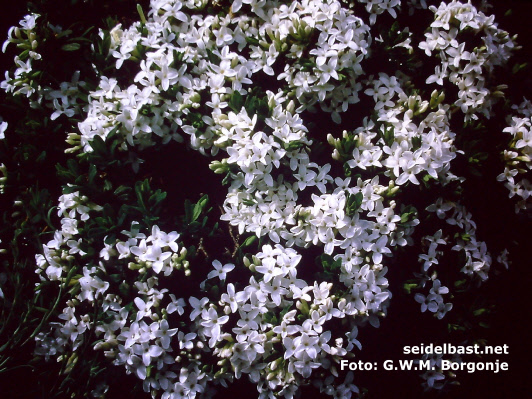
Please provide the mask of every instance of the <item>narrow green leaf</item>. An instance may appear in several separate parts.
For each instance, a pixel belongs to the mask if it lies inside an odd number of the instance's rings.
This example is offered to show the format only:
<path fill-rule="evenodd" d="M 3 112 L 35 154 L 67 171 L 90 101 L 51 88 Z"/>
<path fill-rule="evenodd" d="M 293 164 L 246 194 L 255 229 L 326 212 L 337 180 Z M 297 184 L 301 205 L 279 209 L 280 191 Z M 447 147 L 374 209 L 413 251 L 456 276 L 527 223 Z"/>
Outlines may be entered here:
<path fill-rule="evenodd" d="M 81 47 L 79 43 L 69 43 L 64 45 L 60 48 L 64 51 L 69 51 L 67 52 L 75 51 L 79 50 Z"/>
<path fill-rule="evenodd" d="M 254 235 L 249 237 L 242 243 L 241 248 L 245 248 L 250 246 L 251 245 L 257 240 L 257 236 Z"/>

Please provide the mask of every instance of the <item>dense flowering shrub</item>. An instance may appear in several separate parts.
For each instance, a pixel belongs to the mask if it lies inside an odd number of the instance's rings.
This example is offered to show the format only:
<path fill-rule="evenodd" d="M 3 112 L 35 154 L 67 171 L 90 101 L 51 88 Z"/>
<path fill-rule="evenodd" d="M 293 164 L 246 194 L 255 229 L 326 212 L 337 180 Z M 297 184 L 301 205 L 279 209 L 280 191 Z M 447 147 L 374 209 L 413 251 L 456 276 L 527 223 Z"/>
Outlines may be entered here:
<path fill-rule="evenodd" d="M 73 32 L 43 21 L 40 14 L 28 14 L 10 32 L 3 51 L 17 45 L 14 70 L 6 72 L 1 89 L 47 115 L 47 124 L 60 123 L 67 159 L 56 166 L 63 190 L 47 221 L 55 228 L 35 256 L 38 290 L 58 292 L 57 310 L 35 335 L 35 355 L 63 361 L 68 372 L 92 355 L 104 369 L 118 366 L 141 381 L 144 391 L 165 399 L 211 396 L 213 387 L 244 377 L 255 383 L 261 397 L 293 397 L 301 386 L 313 384 L 324 394 L 345 399 L 359 392 L 353 373 L 340 372 L 340 359 L 353 359 L 364 344 L 357 339 L 360 328 L 379 327 L 393 300 L 394 286 L 408 291 L 421 310 L 443 320 L 453 309 L 453 299 L 464 285 L 474 287 L 488 279 L 495 260 L 509 267 L 504 242 L 494 254 L 479 234 L 472 212 L 460 199 L 471 172 L 459 163 L 481 164 L 486 155 L 468 133 L 483 129 L 504 96 L 506 65 L 517 46 L 514 38 L 496 25 L 487 4 L 388 0 L 347 2 L 329 0 L 208 2 L 202 1 L 154 0 L 138 22 L 117 24 L 75 37 Z M 516 213 L 529 209 L 532 136 L 530 103 L 526 101 L 515 108 L 503 131 L 512 135 L 499 165 L 505 170 L 497 177 L 517 199 Z M 61 82 L 44 78 L 49 43 L 56 43 L 64 53 L 85 51 L 90 61 Z M 437 370 L 422 375 L 426 388 L 445 388 L 449 376 L 439 370 L 441 359 L 432 360 Z M 190 159 L 213 172 L 208 182 L 196 181 Z M 389 268 L 406 268 L 404 281 L 388 281 Z M 90 391 L 95 398 L 106 393 L 106 380 Z M 169 177 L 176 174 L 192 176 L 180 185 Z M 9 135 L 10 125 L 1 121 L 0 136 Z"/>

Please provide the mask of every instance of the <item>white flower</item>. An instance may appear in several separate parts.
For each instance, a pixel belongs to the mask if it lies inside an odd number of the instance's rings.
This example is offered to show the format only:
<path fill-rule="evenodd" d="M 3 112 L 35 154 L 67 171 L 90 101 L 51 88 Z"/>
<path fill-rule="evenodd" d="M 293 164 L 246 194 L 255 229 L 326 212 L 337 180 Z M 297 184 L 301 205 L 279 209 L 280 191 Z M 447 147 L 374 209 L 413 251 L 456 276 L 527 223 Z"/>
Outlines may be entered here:
<path fill-rule="evenodd" d="M 1 116 L 0 119 L 0 140 L 4 139 L 5 137 L 5 132 L 8 126 L 8 123 L 2 120 Z"/>
<path fill-rule="evenodd" d="M 147 368 L 150 364 L 153 358 L 157 358 L 163 354 L 164 350 L 160 346 L 154 345 L 150 345 L 146 342 L 134 345 L 133 348 L 134 353 L 142 358 L 143 363 Z"/>
<path fill-rule="evenodd" d="M 226 315 L 219 317 L 215 309 L 211 307 L 209 310 L 203 310 L 201 315 L 203 320 L 201 323 L 202 326 L 206 327 L 206 335 L 210 336 L 209 345 L 212 349 L 220 337 L 221 331 L 221 325 L 226 324 L 230 317 Z"/>
<path fill-rule="evenodd" d="M 167 320 L 163 320 L 159 323 L 154 323 L 155 328 L 154 335 L 160 340 L 161 346 L 164 350 L 169 350 L 170 346 L 171 337 L 175 335 L 178 331 L 178 328 L 170 329 L 169 325 Z"/>
<path fill-rule="evenodd" d="M 235 268 L 235 265 L 230 263 L 225 265 L 223 265 L 217 260 L 213 260 L 212 264 L 215 270 L 213 270 L 208 274 L 207 279 L 211 279 L 212 278 L 217 277 L 222 281 L 226 279 L 226 274 L 231 271 Z"/>

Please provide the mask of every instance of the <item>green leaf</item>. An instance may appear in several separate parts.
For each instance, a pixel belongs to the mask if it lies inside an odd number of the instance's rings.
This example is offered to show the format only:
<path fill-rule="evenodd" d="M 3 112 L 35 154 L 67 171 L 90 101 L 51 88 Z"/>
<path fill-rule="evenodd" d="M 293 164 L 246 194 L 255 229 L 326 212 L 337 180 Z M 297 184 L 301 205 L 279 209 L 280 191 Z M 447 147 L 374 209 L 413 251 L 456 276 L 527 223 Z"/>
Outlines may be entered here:
<path fill-rule="evenodd" d="M 448 326 L 448 330 L 449 332 L 454 331 L 464 331 L 466 330 L 465 327 L 462 326 L 457 324 L 453 324 L 449 323 Z"/>
<path fill-rule="evenodd" d="M 190 200 L 186 199 L 185 200 L 184 206 L 185 208 L 185 214 L 184 221 L 185 223 L 189 223 L 193 220 L 191 220 L 192 212 L 192 206 Z"/>
<path fill-rule="evenodd" d="M 206 50 L 207 54 L 207 56 L 210 62 L 217 65 L 220 63 L 220 57 L 214 54 L 213 51 L 207 48 Z"/>
<path fill-rule="evenodd" d="M 208 203 L 209 200 L 208 195 L 204 195 L 198 202 L 194 207 L 192 215 L 192 220 L 193 222 L 197 220 L 204 209 Z"/>
<path fill-rule="evenodd" d="M 473 312 L 474 317 L 475 316 L 479 316 L 489 311 L 489 310 L 485 308 L 480 308 L 482 309 L 478 309 Z"/>
<path fill-rule="evenodd" d="M 40 155 L 36 158 L 36 162 L 41 162 L 45 160 L 46 158 L 46 151 L 42 151 Z"/>
<path fill-rule="evenodd" d="M 352 176 L 352 172 L 351 168 L 348 163 L 349 162 L 345 162 L 343 165 L 343 168 L 345 177 L 348 177 Z"/>
<path fill-rule="evenodd" d="M 467 280 L 465 279 L 461 279 L 463 280 L 459 280 L 454 283 L 454 285 L 457 289 L 458 288 L 464 285 L 465 283 L 466 285 Z"/>
<path fill-rule="evenodd" d="M 512 69 L 512 73 L 515 74 L 516 74 L 527 67 L 529 65 L 526 63 L 522 63 L 524 64 L 515 64 L 513 68 Z"/>
<path fill-rule="evenodd" d="M 283 144 L 284 148 L 288 151 L 291 151 L 296 150 L 303 147 L 305 144 L 302 142 L 298 140 L 297 140 L 287 143 L 283 142 Z"/>
<path fill-rule="evenodd" d="M 95 135 L 93 139 L 90 143 L 90 145 L 93 149 L 96 152 L 105 153 L 107 152 L 107 148 L 104 141 L 99 135 Z"/>
<path fill-rule="evenodd" d="M 116 240 L 116 235 L 114 234 L 109 234 L 105 239 L 105 244 L 110 245 L 114 245 L 114 244 Z"/>
<path fill-rule="evenodd" d="M 230 181 L 230 175 L 229 173 L 223 178 L 222 182 L 222 186 L 228 185 Z"/>
<path fill-rule="evenodd" d="M 64 45 L 60 48 L 64 51 L 68 51 L 68 52 L 80 50 L 81 46 L 79 43 L 69 43 Z"/>
<path fill-rule="evenodd" d="M 110 191 L 112 188 L 112 184 L 109 180 L 105 180 L 104 182 L 103 189 L 105 191 Z"/>
<path fill-rule="evenodd" d="M 405 283 L 403 287 L 406 293 L 410 295 L 412 290 L 416 288 L 417 288 L 418 284 L 416 283 Z"/>
<path fill-rule="evenodd" d="M 235 113 L 239 113 L 244 105 L 244 99 L 242 95 L 237 91 L 234 91 L 229 102 L 230 107 Z"/>
<path fill-rule="evenodd" d="M 122 185 L 115 189 L 114 194 L 118 197 L 124 197 L 124 199 L 131 190 L 131 188 Z"/>
<path fill-rule="evenodd" d="M 257 236 L 254 235 L 247 238 L 246 239 L 242 244 L 240 247 L 243 248 L 249 247 L 251 245 L 257 240 Z"/>
<path fill-rule="evenodd" d="M 76 161 L 72 159 L 68 159 L 67 162 L 67 164 L 68 170 L 74 173 L 74 175 L 79 175 L 79 167 Z"/>
<path fill-rule="evenodd" d="M 352 216 L 357 212 L 361 205 L 363 200 L 363 193 L 359 192 L 355 194 L 348 194 L 346 203 L 346 207 L 345 211 L 348 216 Z"/>
<path fill-rule="evenodd" d="M 93 164 L 92 163 L 89 167 L 89 174 L 88 172 L 89 183 L 91 183 L 93 182 L 95 177 L 97 173 L 97 169 L 95 165 Z"/>
<path fill-rule="evenodd" d="M 108 276 L 111 281 L 115 283 L 119 283 L 119 282 L 123 281 L 124 278 L 122 274 L 111 274 Z"/>
<path fill-rule="evenodd" d="M 258 46 L 259 44 L 259 40 L 254 37 L 252 37 L 246 36 L 245 38 L 248 43 L 252 45 Z"/>
<path fill-rule="evenodd" d="M 420 148 L 421 147 L 422 139 L 421 137 L 417 136 L 412 138 L 412 142 L 413 150 L 416 150 Z"/>
<path fill-rule="evenodd" d="M 389 126 L 391 127 L 386 128 L 384 135 L 384 140 L 387 145 L 390 146 L 393 144 L 394 140 L 394 130 L 393 126 Z"/>
<path fill-rule="evenodd" d="M 252 199 L 244 199 L 243 198 L 242 203 L 247 206 L 252 206 L 256 204 L 256 202 Z"/>
<path fill-rule="evenodd" d="M 400 223 L 406 223 L 409 221 L 413 220 L 417 214 L 417 212 L 416 208 L 411 205 L 407 205 L 402 212 L 401 216 L 401 220 Z"/>
<path fill-rule="evenodd" d="M 137 4 L 137 11 L 140 17 L 142 24 L 146 25 L 147 21 L 143 12 L 142 7 L 140 4 Z"/>

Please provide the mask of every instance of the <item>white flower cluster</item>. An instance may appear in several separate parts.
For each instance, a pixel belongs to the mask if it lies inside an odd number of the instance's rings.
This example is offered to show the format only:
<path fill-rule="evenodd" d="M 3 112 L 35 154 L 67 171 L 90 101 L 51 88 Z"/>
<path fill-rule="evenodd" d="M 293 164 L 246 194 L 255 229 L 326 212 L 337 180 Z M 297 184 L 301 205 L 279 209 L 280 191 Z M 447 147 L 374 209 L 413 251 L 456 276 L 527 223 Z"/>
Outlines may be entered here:
<path fill-rule="evenodd" d="M 438 8 L 430 5 L 429 9 L 435 13 L 435 19 L 431 26 L 431 31 L 426 33 L 426 41 L 421 42 L 418 47 L 430 56 L 435 51 L 441 62 L 435 69 L 435 73 L 428 78 L 426 84 L 436 83 L 442 87 L 446 79 L 458 88 L 458 97 L 454 104 L 460 107 L 467 119 L 478 119 L 477 113 L 483 113 L 486 118 L 490 117 L 491 105 L 496 97 L 502 95 L 498 88 L 486 87 L 486 75 L 491 73 L 494 67 L 505 63 L 515 46 L 513 41 L 507 32 L 498 28 L 494 21 L 494 16 L 489 17 L 479 11 L 471 3 L 462 3 L 455 0 L 449 3 L 442 2 Z M 465 41 L 461 40 L 463 35 L 473 34 L 477 37 L 477 41 L 469 39 Z"/>
<path fill-rule="evenodd" d="M 448 372 L 446 373 L 442 370 L 442 360 L 461 363 L 463 358 L 458 354 L 454 355 L 448 359 L 444 359 L 446 356 L 442 354 L 431 353 L 433 354 L 423 354 L 422 361 L 429 361 L 430 369 L 423 373 L 421 377 L 424 381 L 423 386 L 427 389 L 443 389 L 445 385 L 449 384 L 451 382 L 446 377 L 451 376 L 446 374 L 452 374 Z"/>
<path fill-rule="evenodd" d="M 439 219 L 444 219 L 447 224 L 454 226 L 460 229 L 460 233 L 456 237 L 456 243 L 451 249 L 455 251 L 464 251 L 465 257 L 465 264 L 461 270 L 461 272 L 471 276 L 476 275 L 482 280 L 487 280 L 492 261 L 491 256 L 487 250 L 487 244 L 483 241 L 478 241 L 476 235 L 476 223 L 472 220 L 472 216 L 463 205 L 438 198 L 435 203 L 426 208 L 430 212 L 435 212 Z M 424 267 L 424 271 L 433 264 L 437 263 L 436 255 L 437 253 L 436 249 L 438 244 L 446 244 L 447 242 L 441 238 L 441 231 L 439 231 L 433 236 L 424 237 L 431 242 L 427 259 L 423 254 L 419 258 L 425 260 Z M 452 210 L 451 216 L 446 215 Z"/>
<path fill-rule="evenodd" d="M 54 90 L 50 88 L 44 90 L 45 95 L 45 99 L 52 103 L 45 104 L 49 107 L 53 108 L 54 112 L 51 114 L 50 119 L 53 120 L 64 114 L 68 117 L 72 117 L 76 115 L 82 115 L 83 107 L 85 104 L 80 95 L 81 93 L 79 89 L 85 87 L 85 82 L 79 80 L 80 71 L 74 73 L 71 82 L 61 82 L 58 89 Z"/>
<path fill-rule="evenodd" d="M 36 353 L 47 358 L 66 353 L 68 349 L 75 351 L 81 344 L 86 343 L 86 332 L 94 333 L 101 339 L 94 345 L 94 350 L 103 350 L 107 358 L 112 359 L 115 365 L 124 365 L 128 373 L 133 373 L 143 380 L 145 390 L 160 389 L 172 392 L 180 390 L 192 397 L 205 389 L 205 384 L 213 377 L 200 372 L 201 362 L 194 356 L 201 352 L 202 340 L 194 341 L 197 334 L 181 328 L 170 328 L 168 320 L 174 312 L 180 316 L 184 315 L 185 300 L 168 293 L 168 289 L 157 289 L 158 277 L 147 273 L 150 268 L 153 274 L 169 275 L 173 269 L 189 268 L 183 261 L 186 251 L 180 250 L 176 241 L 180 235 L 175 232 L 165 233 L 154 225 L 150 236 L 140 233 L 137 224 L 133 224 L 130 231 L 123 231 L 127 238 L 126 242 L 117 240 L 114 245 L 105 244 L 100 253 L 102 260 L 97 267 L 83 267 L 83 275 L 67 277 L 78 281 L 77 292 L 59 317 L 63 321 L 50 323 L 51 331 L 47 333 L 43 332 L 38 335 Z M 110 291 L 109 274 L 108 269 L 116 269 L 119 263 L 148 277 L 134 283 L 131 288 L 126 281 L 121 284 L 120 294 Z M 57 242 L 57 237 L 65 234 L 58 230 L 54 243 L 43 246 L 49 266 L 45 271 L 51 280 L 61 277 L 50 260 L 59 264 L 60 260 L 56 260 L 58 251 L 67 252 L 65 245 Z M 192 361 L 180 370 L 179 375 L 172 371 L 177 361 L 171 345 L 172 340 L 175 348 L 179 347 L 179 356 L 191 357 Z M 131 289 L 137 294 L 132 302 L 124 306 L 121 294 Z M 85 313 L 87 304 L 103 312 L 106 316 L 95 319 L 91 312 Z M 193 347 L 199 352 L 191 355 Z M 85 213 L 80 213 L 82 219 Z"/>
<path fill-rule="evenodd" d="M 530 208 L 530 198 L 532 198 L 532 180 L 522 176 L 529 176 L 532 168 L 532 104 L 526 99 L 516 108 L 520 115 L 512 117 L 510 125 L 502 131 L 512 135 L 512 139 L 509 145 L 510 149 L 504 151 L 504 158 L 506 165 L 504 171 L 497 178 L 498 181 L 504 182 L 505 187 L 509 190 L 509 198 L 515 197 L 519 199 L 514 209 L 516 213 Z"/>
<path fill-rule="evenodd" d="M 308 1 L 294 2 L 290 8 L 275 2 L 253 5 L 252 9 L 261 19 L 244 14 L 236 14 L 228 17 L 188 15 L 181 11 L 182 2 L 152 2 L 151 18 L 145 26 L 147 33 L 145 38 L 141 33 L 141 26 L 138 22 L 124 32 L 118 26 L 112 33 L 112 55 L 117 58 L 116 67 L 120 69 L 124 61 L 138 56 L 139 48 L 145 49 L 147 57 L 140 62 L 141 70 L 134 79 L 137 84 L 121 90 L 114 78 L 103 77 L 98 90 L 90 95 L 95 99 L 90 105 L 88 117 L 79 127 L 81 132 L 81 144 L 85 151 L 90 151 L 88 143 L 96 134 L 103 138 L 119 124 L 128 144 L 142 147 L 152 145 L 150 138 L 152 133 L 162 137 L 163 144 L 172 139 L 182 141 L 181 132 L 190 134 L 192 146 L 203 152 L 209 149 L 215 155 L 225 138 L 218 138 L 226 124 L 222 110 L 227 107 L 230 94 L 247 95 L 244 85 L 252 84 L 250 77 L 260 71 L 273 76 L 273 67 L 283 68 L 276 60 L 281 56 L 289 61 L 277 78 L 286 80 L 290 91 L 286 95 L 299 99 L 298 113 L 319 102 L 321 109 L 332 113 L 333 119 L 340 122 L 339 112 L 345 112 L 350 104 L 357 102 L 360 85 L 356 78 L 363 73 L 360 65 L 369 45 L 366 39 L 368 28 L 361 20 L 335 2 Z M 196 110 L 203 101 L 213 115 L 197 117 Z M 318 35 L 317 42 L 313 47 L 309 47 L 310 35 Z M 238 54 L 229 49 L 234 45 L 238 46 Z M 239 8 L 236 2 L 233 6 L 234 13 Z M 303 53 L 308 53 L 308 58 L 301 58 Z M 249 59 L 240 54 L 250 53 Z M 164 121 L 173 121 L 169 127 Z M 199 130 L 198 125 L 206 126 Z"/>
<path fill-rule="evenodd" d="M 397 13 L 395 9 L 401 5 L 401 0 L 360 0 L 361 3 L 366 4 L 365 6 L 366 10 L 370 13 L 370 22 L 372 25 L 376 23 L 377 16 L 387 11 L 393 18 L 397 18 Z"/>
<path fill-rule="evenodd" d="M 284 10 L 282 6 L 279 12 L 273 13 L 271 20 L 264 22 L 259 30 L 259 37 L 265 37 L 265 43 L 259 41 L 258 46 L 250 46 L 255 58 L 261 58 L 265 64 L 263 68 L 264 72 L 270 75 L 275 74 L 272 66 L 278 57 L 282 55 L 296 62 L 285 64 L 283 73 L 278 76 L 279 80 L 284 79 L 290 89 L 289 96 L 294 95 L 300 104 L 296 111 L 301 112 L 307 109 L 313 110 L 313 105 L 318 102 L 323 111 L 332 113 L 332 119 L 339 124 L 341 120 L 339 112 L 346 112 L 349 105 L 359 101 L 358 92 L 362 86 L 356 80 L 362 73 L 361 62 L 366 55 L 369 44 L 367 35 L 369 28 L 362 20 L 341 7 L 339 2 L 326 3 L 310 1 L 304 1 L 300 4 L 293 2 L 290 10 Z M 319 35 L 312 49 L 308 50 L 308 43 L 313 35 Z M 268 54 L 265 50 L 270 40 L 272 41 L 268 48 Z M 307 50 L 309 58 L 302 58 Z M 292 41 L 296 41 L 289 48 L 288 44 Z M 296 12 L 299 5 L 301 10 Z M 260 62 L 254 69 L 260 66 Z"/>
<path fill-rule="evenodd" d="M 89 220 L 89 211 L 93 210 L 98 211 L 102 211 L 102 207 L 93 203 L 85 196 L 80 196 L 79 192 L 74 192 L 62 195 L 59 199 L 58 212 L 58 216 L 61 216 L 61 230 L 57 230 L 54 234 L 54 238 L 45 245 L 43 245 L 43 254 L 36 255 L 36 259 L 38 267 L 37 273 L 42 274 L 44 271 L 48 280 L 59 280 L 65 277 L 62 272 L 68 271 L 70 262 L 74 261 L 74 254 L 82 255 L 86 253 L 82 250 L 82 239 L 79 235 L 79 229 L 85 220 Z M 45 277 L 40 276 L 41 280 Z"/>
<path fill-rule="evenodd" d="M 174 268 L 178 268 L 183 265 L 185 269 L 188 269 L 188 262 L 182 262 L 186 255 L 186 249 L 183 248 L 178 255 L 179 247 L 176 241 L 180 236 L 177 232 L 166 233 L 160 230 L 157 226 L 153 226 L 151 236 L 147 237 L 143 234 L 138 233 L 137 229 L 132 228 L 132 232 L 128 233 L 129 237 L 127 241 L 116 241 L 116 249 L 119 259 L 126 259 L 132 255 L 135 255 L 135 264 L 129 264 L 129 268 L 139 269 L 139 273 L 145 273 L 147 269 L 151 268 L 154 273 L 158 274 L 162 272 L 165 276 L 169 276 Z M 106 260 L 115 253 L 111 245 L 106 245 L 106 249 L 102 250 L 101 254 Z"/>
<path fill-rule="evenodd" d="M 37 21 L 40 15 L 36 14 L 31 14 L 26 16 L 19 22 L 20 28 L 16 26 L 10 28 L 7 40 L 3 43 L 2 52 L 6 51 L 8 45 L 12 43 L 26 51 L 14 57 L 14 61 L 17 67 L 12 78 L 7 70 L 5 74 L 5 80 L 0 83 L 0 87 L 5 91 L 14 95 L 26 95 L 32 107 L 37 108 L 44 102 L 45 106 L 53 110 L 50 116 L 52 121 L 64 114 L 68 117 L 82 114 L 84 102 L 81 97 L 80 87 L 85 87 L 85 82 L 79 80 L 79 71 L 74 73 L 71 82 L 61 82 L 58 87 L 54 88 L 47 86 L 42 87 L 38 82 L 38 78 L 43 74 L 39 69 L 41 67 L 33 64 L 45 62 L 38 50 L 46 40 L 39 31 Z M 61 26 L 54 26 L 49 24 L 47 28 L 57 36 L 68 36 L 69 32 L 63 32 Z"/>
<path fill-rule="evenodd" d="M 433 285 L 430 290 L 429 295 L 425 296 L 419 292 L 415 296 L 416 301 L 421 304 L 421 311 L 424 312 L 428 309 L 431 312 L 439 319 L 442 319 L 448 311 L 452 309 L 452 303 L 444 303 L 443 294 L 448 294 L 450 290 L 446 287 L 441 285 L 441 283 L 438 279 L 434 279 L 436 280 L 432 281 Z"/>
<path fill-rule="evenodd" d="M 451 124 L 453 109 L 462 108 L 466 120 L 478 118 L 477 113 L 489 116 L 493 93 L 484 77 L 509 57 L 514 42 L 474 6 L 454 1 L 431 8 L 436 18 L 420 47 L 440 64 L 426 82 L 444 85 L 445 78 L 458 87 L 458 100 L 446 105 L 443 91 L 434 90 L 430 96 L 412 89 L 411 78 L 401 72 L 393 76 L 383 72 L 362 79 L 364 60 L 369 57 L 376 17 L 386 11 L 395 19 L 400 0 L 363 0 L 369 15 L 369 25 L 338 1 L 304 0 L 285 5 L 277 1 L 234 0 L 228 15 L 203 15 L 204 1 L 152 0 L 148 19 L 123 30 L 119 25 L 109 33 L 116 70 L 134 69 L 133 83 L 122 87 L 117 76 L 102 76 L 98 88 L 91 92 L 86 107 L 79 101 L 79 75 L 55 90 L 40 89 L 54 105 L 52 119 L 86 110 L 86 118 L 78 124 L 79 132 L 69 134 L 70 151 L 92 152 L 91 140 L 116 133 L 123 151 L 136 151 L 172 141 L 185 142 L 204 155 L 219 156 L 209 166 L 215 173 L 224 174 L 229 185 L 221 219 L 238 228 L 240 234 L 250 234 L 266 240 L 256 255 L 242 259 L 246 268 L 235 278 L 235 264 L 214 260 L 199 289 L 207 293 L 201 299 L 194 296 L 179 298 L 167 288 L 158 288 L 163 279 L 181 268 L 187 278 L 193 272 L 178 232 L 165 233 L 155 224 L 148 235 L 136 224 L 122 234 L 126 237 L 95 243 L 85 237 L 84 224 L 104 209 L 76 191 L 59 198 L 60 229 L 36 257 L 40 278 L 75 285 L 73 297 L 50 333 L 39 335 L 36 353 L 50 358 L 78 349 L 89 330 L 102 339 L 93 347 L 143 381 L 145 391 L 160 391 L 163 398 L 193 398 L 201 394 L 208 396 L 207 382 L 224 384 L 245 374 L 256 384 L 262 397 L 293 397 L 299 386 L 313 381 L 327 395 L 345 398 L 358 391 L 351 373 L 341 378 L 336 367 L 342 357 L 354 356 L 351 350 L 362 347 L 357 338 L 358 328 L 368 324 L 378 328 L 391 300 L 386 263 L 393 250 L 413 243 L 412 235 L 419 222 L 417 211 L 400 202 L 400 190 L 410 186 L 442 186 L 461 180 L 450 171 L 458 152 Z M 476 240 L 476 225 L 462 205 L 440 199 L 425 210 L 461 230 L 452 249 L 466 254 L 462 273 L 485 280 L 492 260 L 484 242 Z M 433 282 L 426 296 L 418 292 L 414 299 L 440 319 L 453 307 L 442 298 L 450 292 L 433 273 L 443 246 L 451 242 L 440 229 L 434 235 L 422 237 L 428 244 L 427 253 L 418 255 L 422 265 L 421 280 Z M 339 137 L 327 136 L 333 159 L 344 164 L 343 176 L 331 165 L 313 160 L 313 140 L 305 114 L 320 110 L 334 122 L 353 126 Z M 317 246 L 324 271 L 322 281 L 301 277 L 306 261 L 300 253 Z M 530 156 L 530 120 L 514 118 L 515 148 Z M 346 111 L 359 100 L 360 91 L 373 106 L 360 127 Z M 35 94 L 20 74 L 1 83 L 3 88 L 17 94 Z M 15 28 L 8 42 L 31 40 L 36 16 L 24 19 L 25 40 Z M 95 320 L 85 309 L 95 306 L 106 315 Z M 97 264 L 87 264 L 84 257 L 91 248 L 98 258 Z M 410 2 L 411 8 L 427 8 L 424 0 Z M 480 41 L 477 45 L 464 41 L 469 32 Z M 438 375 L 426 378 L 429 386 L 437 386 Z M 82 265 L 83 275 L 73 276 L 74 265 Z M 263 79 L 271 90 L 251 86 Z M 412 49 L 409 39 L 400 45 L 405 53 Z M 112 270 L 119 270 L 120 283 L 112 280 Z M 125 275 L 134 274 L 135 282 L 123 281 Z M 328 378 L 321 378 L 319 369 L 327 370 Z M 23 67 L 32 70 L 30 58 Z"/>
<path fill-rule="evenodd" d="M 14 73 L 14 77 L 10 78 L 8 70 L 5 74 L 5 80 L 0 83 L 0 87 L 7 92 L 11 92 L 16 95 L 21 94 L 29 97 L 42 89 L 39 87 L 35 88 L 31 84 L 29 77 L 32 71 L 32 64 L 33 60 L 38 60 L 42 58 L 41 54 L 35 51 L 39 45 L 36 34 L 33 30 L 36 28 L 39 15 L 35 14 L 31 14 L 24 17 L 19 23 L 22 30 L 16 26 L 11 27 L 8 32 L 8 39 L 3 43 L 2 51 L 5 52 L 9 43 L 12 43 L 23 46 L 28 50 L 25 60 L 16 55 L 14 60 L 17 67 Z"/>
<path fill-rule="evenodd" d="M 401 83 L 397 78 L 381 73 L 378 79 L 370 80 L 369 87 L 364 93 L 373 97 L 378 115 L 379 126 L 376 130 L 374 123 L 368 122 L 366 127 L 355 130 L 358 147 L 353 152 L 353 160 L 347 161 L 351 168 L 358 167 L 364 169 L 373 166 L 386 168 L 385 175 L 391 178 L 394 185 L 402 185 L 408 182 L 419 185 L 418 176 L 428 175 L 434 179 L 442 179 L 446 181 L 453 178 L 449 171 L 450 163 L 456 156 L 456 150 L 453 145 L 455 134 L 450 131 L 448 111 L 450 106 L 442 104 L 444 96 L 436 91 L 432 93 L 430 101 L 423 100 L 419 95 L 407 96 L 401 87 Z M 428 112 L 430 108 L 437 109 L 432 112 Z M 422 120 L 416 124 L 415 120 Z"/>

